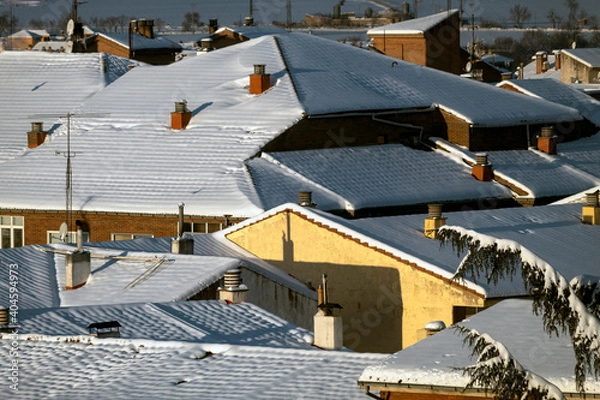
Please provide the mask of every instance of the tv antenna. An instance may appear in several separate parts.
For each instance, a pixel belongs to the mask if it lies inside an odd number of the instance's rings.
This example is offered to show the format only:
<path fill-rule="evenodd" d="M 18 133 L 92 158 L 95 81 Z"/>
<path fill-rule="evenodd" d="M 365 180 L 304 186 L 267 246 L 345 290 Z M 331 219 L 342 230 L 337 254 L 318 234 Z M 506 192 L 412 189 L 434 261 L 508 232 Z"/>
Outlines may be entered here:
<path fill-rule="evenodd" d="M 77 154 L 71 150 L 71 128 L 72 124 L 71 120 L 74 118 L 100 118 L 108 116 L 110 114 L 90 113 L 68 113 L 64 114 L 36 114 L 27 117 L 31 119 L 48 118 L 66 118 L 67 122 L 67 147 L 66 151 L 56 150 L 55 155 L 63 155 L 66 159 L 65 193 L 65 221 L 61 227 L 61 240 L 62 238 L 66 243 L 69 231 L 73 231 L 72 216 L 72 196 L 73 192 L 72 187 L 72 160 Z M 62 235 L 66 225 L 67 234 Z"/>

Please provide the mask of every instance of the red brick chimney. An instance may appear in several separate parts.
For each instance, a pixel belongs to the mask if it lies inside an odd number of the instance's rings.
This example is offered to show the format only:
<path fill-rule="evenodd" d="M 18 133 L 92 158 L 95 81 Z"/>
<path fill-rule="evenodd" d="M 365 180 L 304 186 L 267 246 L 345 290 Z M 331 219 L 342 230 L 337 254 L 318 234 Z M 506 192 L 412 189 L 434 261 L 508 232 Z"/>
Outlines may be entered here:
<path fill-rule="evenodd" d="M 209 19 L 209 34 L 211 34 L 215 33 L 218 29 L 218 20 L 216 19 Z"/>
<path fill-rule="evenodd" d="M 175 111 L 171 113 L 171 128 L 175 130 L 180 130 L 185 129 L 191 120 L 192 114 L 187 108 L 187 104 L 185 100 L 175 102 Z"/>
<path fill-rule="evenodd" d="M 250 75 L 250 93 L 257 95 L 262 93 L 270 88 L 270 74 L 265 73 L 265 64 L 254 64 L 254 74 Z"/>
<path fill-rule="evenodd" d="M 149 20 L 143 19 L 141 19 L 137 21 L 138 31 L 140 34 L 148 38 L 153 39 L 155 38 L 153 29 L 154 25 L 154 20 L 150 19 Z"/>
<path fill-rule="evenodd" d="M 493 178 L 493 169 L 492 164 L 488 162 L 487 154 L 483 153 L 478 153 L 480 154 L 476 154 L 476 164 L 472 166 L 472 174 L 477 180 L 484 181 L 491 181 Z"/>
<path fill-rule="evenodd" d="M 561 50 L 554 50 L 553 53 L 555 57 L 555 70 L 560 70 L 561 66 Z"/>
<path fill-rule="evenodd" d="M 47 136 L 47 132 L 43 130 L 43 122 L 31 122 L 31 131 L 27 133 L 28 143 L 28 148 L 32 149 L 37 147 L 44 143 Z"/>
<path fill-rule="evenodd" d="M 542 127 L 541 133 L 537 140 L 537 148 L 541 151 L 550 155 L 557 155 L 557 139 L 553 132 L 553 126 L 548 126 L 546 127 Z"/>
<path fill-rule="evenodd" d="M 546 72 L 547 68 L 547 57 L 547 53 L 543 51 L 540 51 L 535 54 L 536 59 L 536 74 L 540 74 L 544 72 Z"/>

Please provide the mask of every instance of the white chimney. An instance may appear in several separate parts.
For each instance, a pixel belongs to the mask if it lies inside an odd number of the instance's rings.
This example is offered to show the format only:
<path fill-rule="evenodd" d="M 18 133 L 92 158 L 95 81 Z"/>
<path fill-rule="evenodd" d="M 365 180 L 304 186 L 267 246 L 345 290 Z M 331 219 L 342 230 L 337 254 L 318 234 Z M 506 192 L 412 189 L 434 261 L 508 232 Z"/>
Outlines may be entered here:
<path fill-rule="evenodd" d="M 219 299 L 231 304 L 239 304 L 245 301 L 248 290 L 247 286 L 242 283 L 241 274 L 241 269 L 226 270 L 223 280 L 223 285 L 218 288 Z"/>
<path fill-rule="evenodd" d="M 322 274 L 322 283 L 319 287 L 318 294 L 318 311 L 314 317 L 314 346 L 328 350 L 340 350 L 343 346 L 343 327 L 341 315 L 335 315 L 334 310 L 342 308 L 339 304 L 329 303 L 329 296 L 327 284 L 327 274 Z"/>

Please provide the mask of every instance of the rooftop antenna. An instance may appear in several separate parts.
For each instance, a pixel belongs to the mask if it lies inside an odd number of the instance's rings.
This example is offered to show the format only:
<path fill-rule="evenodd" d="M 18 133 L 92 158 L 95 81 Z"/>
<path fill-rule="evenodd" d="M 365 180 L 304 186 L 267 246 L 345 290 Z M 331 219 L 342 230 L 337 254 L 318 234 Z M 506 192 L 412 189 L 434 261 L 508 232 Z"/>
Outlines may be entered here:
<path fill-rule="evenodd" d="M 66 242 L 68 237 L 68 232 L 73 231 L 72 218 L 72 160 L 76 155 L 71 148 L 71 122 L 72 118 L 99 118 L 108 116 L 108 114 L 88 113 L 74 114 L 76 113 L 69 113 L 65 114 L 36 114 L 27 117 L 31 119 L 50 118 L 67 118 L 67 147 L 66 152 L 58 150 L 54 153 L 57 155 L 63 155 L 66 159 L 65 193 L 65 220 L 67 234 L 62 237 L 65 226 L 62 224 L 60 230 L 62 239 Z"/>
<path fill-rule="evenodd" d="M 253 18 L 253 1 L 251 0 L 249 0 L 249 17 L 252 18 Z"/>

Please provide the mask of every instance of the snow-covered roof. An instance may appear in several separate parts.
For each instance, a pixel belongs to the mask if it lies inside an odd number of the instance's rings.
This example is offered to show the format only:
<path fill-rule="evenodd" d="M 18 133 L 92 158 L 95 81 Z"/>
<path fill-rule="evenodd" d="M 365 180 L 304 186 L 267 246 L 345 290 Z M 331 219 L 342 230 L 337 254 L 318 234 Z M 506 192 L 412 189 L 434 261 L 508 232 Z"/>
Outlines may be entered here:
<path fill-rule="evenodd" d="M 132 45 L 134 50 L 163 49 L 171 49 L 175 51 L 180 51 L 182 48 L 180 44 L 169 39 L 168 36 L 157 36 L 154 38 L 149 38 L 143 35 L 137 33 L 132 35 Z M 115 33 L 95 32 L 94 34 L 86 38 L 86 41 L 90 41 L 97 36 L 103 37 L 116 43 L 126 48 L 129 48 L 129 33 Z"/>
<path fill-rule="evenodd" d="M 570 85 L 551 79 L 525 79 L 523 80 L 515 80 L 503 81 L 496 86 L 501 87 L 511 87 L 517 89 L 525 94 L 540 98 L 577 109 L 582 115 L 599 127 L 600 127 L 600 101 L 599 101 Z"/>
<path fill-rule="evenodd" d="M 44 37 L 49 37 L 50 35 L 49 31 L 43 30 L 27 30 L 23 29 L 8 36 L 10 40 L 10 38 L 36 38 L 40 39 Z"/>
<path fill-rule="evenodd" d="M 330 398 L 363 399 L 365 393 L 356 386 L 356 380 L 364 368 L 383 359 L 382 354 L 361 354 L 345 351 L 319 351 L 304 349 L 218 344 L 96 338 L 77 342 L 77 338 L 31 337 L 23 335 L 19 341 L 19 378 L 27 376 L 19 381 L 18 399 L 33 399 L 53 397 L 68 398 L 122 399 L 145 398 L 210 399 L 258 399 L 299 397 L 318 400 Z M 2 339 L 0 343 L 0 358 L 10 363 L 11 339 Z M 11 398 L 16 393 L 6 384 L 0 388 L 0 397 Z"/>
<path fill-rule="evenodd" d="M 71 126 L 71 144 L 76 156 L 73 162 L 73 210 L 151 213 L 172 213 L 177 202 L 187 203 L 186 211 L 193 215 L 216 215 L 253 216 L 266 209 L 258 195 L 244 162 L 258 153 L 264 145 L 305 117 L 323 114 L 439 107 L 477 126 L 504 126 L 552 122 L 582 118 L 576 110 L 423 67 L 304 34 L 283 34 L 275 36 L 266 36 L 167 66 L 137 67 L 103 90 L 106 81 L 101 64 L 82 67 L 91 77 L 76 83 L 90 98 L 71 96 L 63 90 L 65 83 L 74 80 L 69 74 L 34 79 L 41 63 L 36 59 L 10 64 L 10 69 L 0 69 L 11 83 L 1 88 L 9 93 L 13 81 L 17 101 L 24 101 L 22 115 L 30 114 L 31 91 L 47 95 L 47 106 L 34 112 L 65 112 L 103 114 L 100 118 L 75 117 Z M 2 165 L 3 194 L 0 198 L 0 208 L 63 210 L 64 204 L 64 182 L 65 160 L 55 154 L 67 148 L 66 120 L 49 120 L 55 124 L 45 144 L 33 150 L 23 152 L 27 127 L 11 129 L 10 138 L 20 136 L 5 159 L 23 153 Z M 248 78 L 254 64 L 266 64 L 273 88 L 257 97 L 248 93 Z M 174 131 L 169 126 L 170 113 L 174 110 L 173 101 L 186 100 L 193 117 L 186 130 Z M 17 103 L 9 96 L 1 108 L 9 115 Z M 49 69 L 64 72 L 81 66 L 74 63 L 68 67 Z M 63 54 L 53 59 L 60 63 L 74 60 Z M 26 78 L 20 74 L 31 67 Z"/>
<path fill-rule="evenodd" d="M 274 25 L 253 25 L 249 26 L 243 25 L 242 26 L 228 27 L 222 27 L 218 29 L 212 34 L 209 36 L 217 36 L 222 33 L 226 31 L 230 31 L 241 35 L 249 39 L 255 39 L 263 36 L 280 34 L 286 31 L 282 28 L 278 27 Z"/>
<path fill-rule="evenodd" d="M 534 314 L 531 300 L 506 300 L 459 323 L 469 329 L 474 329 L 481 333 L 487 333 L 495 340 L 503 344 L 524 368 L 546 379 L 565 393 L 577 393 L 575 382 L 575 359 L 571 339 L 565 335 L 558 337 L 545 333 L 541 317 Z M 469 376 L 456 369 L 474 364 L 477 360 L 470 357 L 470 349 L 462 344 L 462 335 L 452 329 L 446 329 L 365 369 L 358 380 L 362 384 L 376 386 L 388 384 L 397 387 L 429 387 L 464 388 L 469 381 Z M 592 377 L 588 377 L 586 384 L 586 394 L 600 394 L 600 383 Z"/>
<path fill-rule="evenodd" d="M 600 184 L 600 170 L 589 164 L 600 155 L 600 135 L 595 135 L 591 138 L 578 140 L 574 142 L 559 144 L 559 154 L 555 156 L 550 156 L 540 151 L 532 149 L 527 150 L 487 151 L 488 160 L 493 166 L 494 174 L 524 191 L 526 193 L 517 193 L 518 197 L 533 199 L 538 198 L 568 196 Z M 441 154 L 453 159 L 475 162 L 477 154 L 441 139 L 433 139 L 437 146 L 442 149 Z M 580 145 L 583 140 L 588 145 L 586 153 L 582 155 Z"/>
<path fill-rule="evenodd" d="M 600 48 L 577 48 L 573 49 L 565 49 L 561 52 L 572 58 L 577 60 L 583 64 L 591 68 L 600 68 Z"/>
<path fill-rule="evenodd" d="M 498 238 L 514 240 L 546 261 L 568 279 L 584 274 L 591 275 L 597 274 L 597 261 L 600 257 L 600 228 L 581 223 L 581 204 L 556 205 L 524 208 L 492 209 L 495 205 L 493 200 L 481 205 L 482 209 L 470 211 L 445 213 L 448 225 L 459 226 Z M 350 220 L 331 215 L 318 210 L 304 208 L 294 204 L 286 204 L 243 222 L 230 229 L 239 229 L 286 210 L 291 210 L 322 226 L 328 227 L 352 238 L 356 238 L 368 246 L 385 251 L 395 257 L 411 262 L 444 278 L 451 279 L 462 259 L 450 248 L 440 248 L 439 241 L 426 238 L 423 234 L 424 215 L 411 215 Z M 501 281 L 495 286 L 482 282 L 466 282 L 466 285 L 489 298 L 517 296 L 522 296 L 526 294 L 520 275 L 511 280 Z"/>
<path fill-rule="evenodd" d="M 250 303 L 245 303 L 232 305 L 220 300 L 204 300 L 166 303 L 144 303 L 75 307 L 29 310 L 19 310 L 19 334 L 47 336 L 88 336 L 88 324 L 110 321 L 117 321 L 120 325 L 120 338 L 125 339 L 143 339 L 157 341 L 169 341 L 278 347 L 312 349 L 312 333 L 264 310 Z"/>
<path fill-rule="evenodd" d="M 458 12 L 458 10 L 449 10 L 451 11 L 446 11 L 424 17 L 408 20 L 371 29 L 367 31 L 367 35 L 409 35 L 422 34 L 436 26 Z"/>
<path fill-rule="evenodd" d="M 298 191 L 314 189 L 313 200 L 322 209 L 344 209 L 349 211 L 375 207 L 403 206 L 442 201 L 466 201 L 485 198 L 510 199 L 512 195 L 508 189 L 496 183 L 484 183 L 474 180 L 471 175 L 471 168 L 464 163 L 460 164 L 442 154 L 435 152 L 415 150 L 399 144 L 377 146 L 336 148 L 319 150 L 295 151 L 275 153 L 263 153 L 261 157 L 250 160 L 248 164 L 261 198 L 277 198 L 282 203 L 296 201 Z"/>
<path fill-rule="evenodd" d="M 83 101 L 101 90 L 127 72 L 127 67 L 131 62 L 122 58 L 105 54 L 55 54 L 43 52 L 1 52 L 0 57 L 0 110 L 0 164 L 26 151 L 27 145 L 27 132 L 31 130 L 31 122 L 44 122 L 44 129 L 52 132 L 60 126 L 55 124 L 59 118 L 49 118 L 29 117 L 38 114 L 65 114 L 72 111 Z"/>
<path fill-rule="evenodd" d="M 547 57 L 548 67 L 549 67 L 547 71 L 538 74 L 536 64 L 535 57 L 532 57 L 533 61 L 529 63 L 524 66 L 523 73 L 524 79 L 551 79 L 559 81 L 561 80 L 561 71 L 555 69 L 556 55 L 552 54 L 548 54 Z"/>

